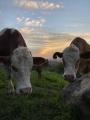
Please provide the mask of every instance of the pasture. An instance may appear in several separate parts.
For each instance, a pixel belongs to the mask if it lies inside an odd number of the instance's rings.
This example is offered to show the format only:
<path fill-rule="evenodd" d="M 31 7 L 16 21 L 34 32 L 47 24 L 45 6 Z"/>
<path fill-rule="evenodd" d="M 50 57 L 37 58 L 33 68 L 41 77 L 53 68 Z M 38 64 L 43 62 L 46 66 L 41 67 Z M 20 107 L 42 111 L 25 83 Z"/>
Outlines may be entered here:
<path fill-rule="evenodd" d="M 37 73 L 34 71 L 32 71 L 31 75 L 32 93 L 27 95 L 8 95 L 7 92 L 7 82 L 6 78 L 2 69 L 0 71 L 0 120 L 73 120 L 72 117 L 71 110 L 70 106 L 65 106 L 61 99 L 61 91 L 64 86 L 65 86 L 66 82 L 66 81 L 63 80 L 62 75 L 58 74 L 59 73 L 51 72 L 46 70 L 42 72 L 42 77 L 43 78 L 39 79 Z"/>

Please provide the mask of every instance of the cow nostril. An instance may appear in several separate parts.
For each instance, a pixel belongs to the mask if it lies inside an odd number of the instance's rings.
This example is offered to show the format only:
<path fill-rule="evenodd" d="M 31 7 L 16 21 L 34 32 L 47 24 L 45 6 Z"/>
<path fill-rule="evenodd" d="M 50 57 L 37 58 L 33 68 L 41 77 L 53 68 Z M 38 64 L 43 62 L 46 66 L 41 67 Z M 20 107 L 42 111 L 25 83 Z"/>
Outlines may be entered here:
<path fill-rule="evenodd" d="M 20 89 L 20 92 L 23 94 L 27 94 L 31 92 L 31 87 L 26 87 L 28 88 L 24 88 Z"/>
<path fill-rule="evenodd" d="M 74 79 L 74 77 L 75 76 L 71 75 L 71 79 Z"/>
<path fill-rule="evenodd" d="M 74 81 L 74 75 L 64 75 L 64 79 L 70 82 Z"/>
<path fill-rule="evenodd" d="M 66 75 L 64 75 L 64 80 L 66 80 Z"/>

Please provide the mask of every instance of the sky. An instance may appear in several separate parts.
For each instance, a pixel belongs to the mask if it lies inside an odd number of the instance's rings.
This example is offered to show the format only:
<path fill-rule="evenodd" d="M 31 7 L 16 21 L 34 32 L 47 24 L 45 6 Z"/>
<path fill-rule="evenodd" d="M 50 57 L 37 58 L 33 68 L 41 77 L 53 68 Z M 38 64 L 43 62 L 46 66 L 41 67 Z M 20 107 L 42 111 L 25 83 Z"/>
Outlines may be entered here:
<path fill-rule="evenodd" d="M 37 56 L 42 57 L 49 58 L 51 59 L 53 55 L 56 51 L 58 52 L 62 52 L 71 42 L 75 37 L 81 37 L 87 41 L 90 45 L 90 0 L 0 0 L 0 31 L 5 28 L 13 28 L 19 30 L 24 38 L 25 41 L 33 56 Z"/>

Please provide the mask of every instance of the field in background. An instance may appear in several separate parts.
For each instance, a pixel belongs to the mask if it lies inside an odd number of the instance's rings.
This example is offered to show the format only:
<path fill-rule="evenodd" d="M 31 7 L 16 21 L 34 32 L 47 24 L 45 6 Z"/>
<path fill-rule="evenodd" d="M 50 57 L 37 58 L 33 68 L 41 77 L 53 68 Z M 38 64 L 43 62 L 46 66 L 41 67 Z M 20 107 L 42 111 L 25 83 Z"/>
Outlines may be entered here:
<path fill-rule="evenodd" d="M 47 71 L 51 68 L 47 68 L 47 70 L 44 70 L 42 73 L 42 77 L 43 78 L 39 79 L 37 73 L 34 71 L 32 71 L 31 78 L 32 89 L 32 93 L 28 95 L 17 95 L 11 96 L 7 94 L 7 81 L 3 71 L 1 69 L 0 72 L 0 120 L 73 120 L 71 114 L 71 110 L 69 106 L 64 105 L 64 104 L 61 99 L 61 91 L 65 85 L 66 83 L 67 82 L 63 80 L 62 75 L 63 74 L 59 74 L 56 72 Z"/>
<path fill-rule="evenodd" d="M 47 69 L 47 70 L 51 72 L 55 72 L 61 74 L 63 74 L 64 70 L 63 64 L 61 60 L 58 60 L 54 59 L 56 60 L 52 59 L 50 60 L 49 61 L 49 65 Z"/>

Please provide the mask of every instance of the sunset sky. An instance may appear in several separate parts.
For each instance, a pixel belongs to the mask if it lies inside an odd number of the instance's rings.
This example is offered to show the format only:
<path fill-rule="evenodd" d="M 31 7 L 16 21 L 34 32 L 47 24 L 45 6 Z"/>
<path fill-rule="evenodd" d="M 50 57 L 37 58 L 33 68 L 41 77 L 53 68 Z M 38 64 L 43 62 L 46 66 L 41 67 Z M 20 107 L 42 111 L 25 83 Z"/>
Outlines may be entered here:
<path fill-rule="evenodd" d="M 20 31 L 33 55 L 34 56 L 41 56 L 47 58 L 52 58 L 53 53 L 57 51 L 63 51 L 64 48 L 69 45 L 72 40 L 76 37 L 78 36 L 84 38 L 90 45 L 90 0 L 0 0 L 0 30 L 2 30 L 4 28 L 14 28 Z"/>

